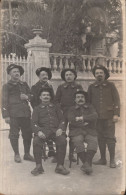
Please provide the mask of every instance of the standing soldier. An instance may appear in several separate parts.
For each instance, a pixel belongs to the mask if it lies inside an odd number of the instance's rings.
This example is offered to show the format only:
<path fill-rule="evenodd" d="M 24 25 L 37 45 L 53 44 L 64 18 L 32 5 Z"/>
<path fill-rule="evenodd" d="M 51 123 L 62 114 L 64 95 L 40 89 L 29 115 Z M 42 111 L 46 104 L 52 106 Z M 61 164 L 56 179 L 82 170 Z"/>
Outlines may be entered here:
<path fill-rule="evenodd" d="M 61 78 L 66 82 L 62 84 L 57 88 L 56 96 L 55 101 L 55 102 L 60 104 L 64 115 L 66 126 L 67 129 L 68 121 L 67 116 L 69 108 L 75 104 L 75 101 L 74 96 L 75 92 L 80 91 L 78 90 L 82 90 L 82 86 L 76 83 L 75 81 L 77 77 L 77 74 L 75 70 L 73 69 L 64 69 L 61 73 Z M 69 149 L 70 147 L 69 154 L 69 159 L 72 158 L 70 159 L 74 162 L 76 162 L 76 160 L 73 155 L 73 148 L 74 148 L 71 142 L 71 139 L 69 142 Z"/>
<path fill-rule="evenodd" d="M 24 72 L 24 69 L 20 66 L 13 64 L 12 64 L 7 67 L 7 72 L 10 76 L 11 78 L 8 82 L 8 83 L 3 86 L 2 93 L 2 113 L 3 117 L 5 120 L 5 122 L 10 124 L 10 129 L 9 136 L 11 145 L 15 154 L 14 158 L 15 162 L 20 163 L 21 161 L 19 150 L 18 141 L 20 128 L 22 132 L 22 133 L 24 148 L 24 160 L 34 161 L 33 157 L 29 154 L 30 150 L 32 136 L 31 123 L 31 118 L 30 120 L 31 115 L 30 106 L 29 108 L 28 101 L 29 101 L 31 96 L 30 93 L 30 89 L 26 82 L 22 82 L 19 77 L 22 76 Z"/>
<path fill-rule="evenodd" d="M 118 118 L 120 114 L 120 104 L 119 95 L 114 83 L 107 81 L 110 75 L 109 75 L 108 71 L 105 67 L 101 65 L 98 65 L 93 68 L 93 74 L 96 79 L 94 83 L 90 85 L 88 90 L 89 98 L 90 103 L 94 106 L 98 114 L 97 128 L 98 134 L 98 141 L 101 157 L 99 161 L 94 162 L 95 165 L 106 165 L 107 161 L 106 160 L 106 144 L 107 144 L 110 156 L 110 165 L 111 169 L 116 167 L 115 158 L 115 146 L 116 142 L 115 133 L 115 124 L 118 120 Z"/>
<path fill-rule="evenodd" d="M 52 98 L 52 102 L 54 98 L 54 92 L 53 88 L 51 84 L 49 84 L 48 80 L 50 80 L 52 76 L 51 70 L 50 69 L 45 67 L 40 67 L 42 68 L 38 68 L 36 71 L 36 75 L 39 77 L 39 81 L 36 84 L 32 86 L 31 91 L 32 95 L 31 104 L 33 108 L 34 108 L 40 104 L 41 102 L 39 97 L 40 91 L 44 88 L 50 89 L 51 90 Z M 51 140 L 47 140 L 47 143 L 49 148 L 48 157 L 55 156 L 55 152 L 53 146 L 53 142 Z M 56 160 L 55 157 L 52 161 L 53 162 L 57 161 Z"/>

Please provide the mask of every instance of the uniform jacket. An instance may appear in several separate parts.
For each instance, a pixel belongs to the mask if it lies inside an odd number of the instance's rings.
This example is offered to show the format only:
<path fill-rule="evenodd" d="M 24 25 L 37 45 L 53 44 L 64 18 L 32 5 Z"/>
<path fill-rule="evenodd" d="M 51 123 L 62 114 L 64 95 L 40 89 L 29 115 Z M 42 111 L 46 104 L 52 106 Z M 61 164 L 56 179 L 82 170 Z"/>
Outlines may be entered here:
<path fill-rule="evenodd" d="M 106 80 L 107 81 L 102 82 L 102 84 L 99 84 L 97 81 L 89 86 L 88 92 L 89 98 L 89 102 L 93 105 L 96 110 L 98 114 L 99 119 L 109 119 L 113 118 L 113 115 L 120 115 L 120 101 L 118 92 L 114 84 L 115 83 L 110 82 Z"/>
<path fill-rule="evenodd" d="M 55 100 L 55 102 L 60 104 L 63 111 L 65 111 L 69 109 L 69 108 L 75 104 L 75 100 L 74 102 L 75 98 L 74 95 L 76 91 L 81 90 L 83 89 L 81 85 L 80 85 L 75 82 L 74 82 L 71 84 L 70 84 L 66 82 L 62 84 L 57 88 L 57 90 Z"/>
<path fill-rule="evenodd" d="M 20 99 L 20 95 L 21 93 L 25 94 L 29 97 L 29 101 L 31 96 L 30 93 L 30 89 L 27 83 L 26 82 L 18 81 L 20 82 L 15 82 L 11 80 L 9 80 L 7 84 L 3 85 L 2 92 L 2 112 L 3 118 L 10 117 L 30 117 L 31 115 L 30 108 L 28 104 L 28 100 L 22 100 Z"/>
<path fill-rule="evenodd" d="M 82 134 L 86 135 L 87 134 L 94 135 L 98 135 L 96 134 L 96 130 L 95 128 L 98 115 L 97 114 L 94 108 L 91 104 L 86 104 L 79 106 L 80 105 L 76 105 L 70 108 L 68 112 L 69 129 L 69 136 L 76 136 Z M 75 118 L 77 117 L 81 117 L 79 116 L 83 116 L 83 121 L 76 121 Z"/>
<path fill-rule="evenodd" d="M 33 131 L 36 135 L 38 132 L 38 131 L 42 131 L 46 136 L 47 137 L 51 134 L 56 132 L 59 128 L 63 130 L 64 132 L 64 120 L 62 112 L 59 106 L 51 103 L 49 105 L 45 105 L 41 103 L 41 104 L 34 108 L 32 116 L 32 125 Z"/>
<path fill-rule="evenodd" d="M 39 95 L 42 88 L 50 88 L 53 98 L 54 98 L 54 91 L 52 85 L 50 85 L 47 81 L 46 83 L 38 81 L 35 85 L 32 86 L 31 91 L 32 96 L 31 103 L 32 107 L 34 108 L 34 107 L 39 105 L 41 102 L 40 98 L 39 100 Z"/>

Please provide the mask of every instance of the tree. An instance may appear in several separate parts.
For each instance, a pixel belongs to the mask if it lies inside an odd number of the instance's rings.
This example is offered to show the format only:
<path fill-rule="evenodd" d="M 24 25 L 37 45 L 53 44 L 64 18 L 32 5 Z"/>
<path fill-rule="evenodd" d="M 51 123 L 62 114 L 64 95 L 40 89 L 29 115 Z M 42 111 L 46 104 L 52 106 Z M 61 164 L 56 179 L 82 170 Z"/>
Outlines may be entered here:
<path fill-rule="evenodd" d="M 35 28 L 43 28 L 43 32 L 42 37 L 47 39 L 47 41 L 52 43 L 51 52 L 69 53 L 80 54 L 89 54 L 89 49 L 94 40 L 98 40 L 106 37 L 106 35 L 110 35 L 114 33 L 115 35 L 114 39 L 109 37 L 109 42 L 107 46 L 109 47 L 112 43 L 117 41 L 121 42 L 122 38 L 121 9 L 121 4 L 119 0 L 96 0 L 98 1 L 92 0 L 44 0 L 40 3 L 28 2 L 24 0 L 18 4 L 18 8 L 17 10 L 18 14 L 17 25 L 14 25 L 14 29 L 13 36 L 10 30 L 10 26 L 8 26 L 8 22 L 2 22 L 4 23 L 3 27 L 4 31 L 3 36 L 3 51 L 8 52 L 12 50 L 11 45 L 15 45 L 15 53 L 20 54 L 25 54 L 26 56 L 26 51 L 23 46 L 25 42 L 32 38 L 33 38 L 32 29 Z"/>

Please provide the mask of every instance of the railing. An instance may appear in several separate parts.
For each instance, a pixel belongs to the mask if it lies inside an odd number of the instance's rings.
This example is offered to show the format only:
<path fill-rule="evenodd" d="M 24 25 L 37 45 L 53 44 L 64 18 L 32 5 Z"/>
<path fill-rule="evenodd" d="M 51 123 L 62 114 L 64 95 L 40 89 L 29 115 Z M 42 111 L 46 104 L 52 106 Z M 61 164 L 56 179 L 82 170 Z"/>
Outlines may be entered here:
<path fill-rule="evenodd" d="M 76 70 L 77 72 L 81 72 L 81 74 L 83 74 L 90 73 L 92 69 L 97 63 L 99 59 L 99 58 L 98 56 L 84 55 L 79 56 L 75 56 L 71 54 L 65 54 L 51 53 L 49 54 L 51 67 L 52 72 L 57 73 L 55 74 L 59 75 L 62 69 L 68 68 L 72 68 Z M 22 77 L 22 80 L 25 80 L 30 86 L 33 84 L 35 71 L 35 67 L 34 63 L 30 58 L 26 59 L 25 57 L 9 56 L 7 57 L 6 55 L 4 56 L 1 55 L 1 61 L 2 67 L 1 65 L 2 79 L 2 84 L 7 82 L 9 78 L 6 71 L 8 65 L 12 63 L 14 63 L 23 67 L 25 71 Z M 123 66 L 123 62 L 121 58 L 101 57 L 100 57 L 101 60 L 102 58 L 102 63 L 106 66 L 110 73 L 118 75 L 122 74 Z"/>
<path fill-rule="evenodd" d="M 97 64 L 98 60 L 101 59 L 103 64 L 109 71 L 109 72 L 116 73 L 122 73 L 123 66 L 122 64 L 122 60 L 123 59 L 119 58 L 103 57 L 87 55 L 75 56 L 71 54 L 62 54 L 50 53 L 50 62 L 52 71 L 60 71 L 65 68 L 73 68 L 77 70 L 77 71 L 81 71 L 86 72 L 91 71 L 93 67 Z"/>

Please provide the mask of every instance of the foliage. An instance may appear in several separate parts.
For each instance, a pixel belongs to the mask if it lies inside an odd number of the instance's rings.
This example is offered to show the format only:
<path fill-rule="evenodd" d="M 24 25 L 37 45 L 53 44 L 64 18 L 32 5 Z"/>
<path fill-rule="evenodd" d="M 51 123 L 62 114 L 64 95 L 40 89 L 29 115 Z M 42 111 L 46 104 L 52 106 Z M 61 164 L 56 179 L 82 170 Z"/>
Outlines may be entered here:
<path fill-rule="evenodd" d="M 42 28 L 43 30 L 42 37 L 47 39 L 47 41 L 52 43 L 51 52 L 69 53 L 80 54 L 89 54 L 89 50 L 90 46 L 93 42 L 106 37 L 106 35 L 110 35 L 109 41 L 107 44 L 108 48 L 114 42 L 122 40 L 122 36 L 121 11 L 121 4 L 119 0 L 70 0 L 44 0 L 39 3 L 29 2 L 22 0 L 22 2 L 18 4 L 18 8 L 16 9 L 17 15 L 16 23 L 14 18 L 11 26 L 6 18 L 9 17 L 9 10 L 5 17 L 3 17 L 3 34 L 2 38 L 3 42 L 3 53 L 10 53 L 12 52 L 21 55 L 27 54 L 25 48 L 22 46 L 30 39 L 34 37 L 32 33 L 33 28 Z M 110 36 L 114 33 L 114 37 Z"/>

